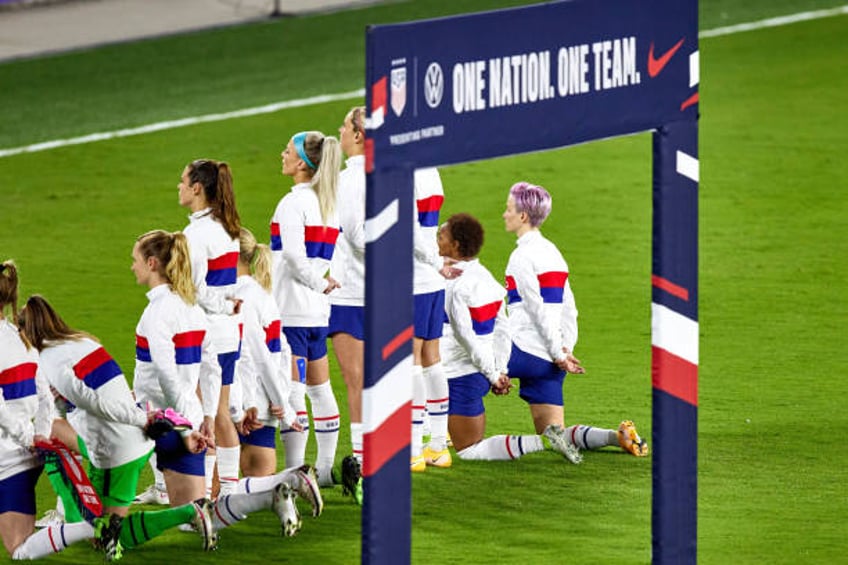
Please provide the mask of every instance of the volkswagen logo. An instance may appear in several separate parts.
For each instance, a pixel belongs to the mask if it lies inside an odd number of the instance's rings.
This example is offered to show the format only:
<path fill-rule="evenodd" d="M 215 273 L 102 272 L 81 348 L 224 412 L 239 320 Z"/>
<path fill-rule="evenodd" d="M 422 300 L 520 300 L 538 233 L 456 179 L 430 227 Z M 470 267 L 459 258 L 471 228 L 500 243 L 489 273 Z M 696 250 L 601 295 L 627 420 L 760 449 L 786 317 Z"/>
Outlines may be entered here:
<path fill-rule="evenodd" d="M 427 68 L 424 79 L 424 94 L 427 105 L 431 108 L 435 108 L 439 106 L 444 92 L 444 76 L 440 65 L 433 61 Z"/>

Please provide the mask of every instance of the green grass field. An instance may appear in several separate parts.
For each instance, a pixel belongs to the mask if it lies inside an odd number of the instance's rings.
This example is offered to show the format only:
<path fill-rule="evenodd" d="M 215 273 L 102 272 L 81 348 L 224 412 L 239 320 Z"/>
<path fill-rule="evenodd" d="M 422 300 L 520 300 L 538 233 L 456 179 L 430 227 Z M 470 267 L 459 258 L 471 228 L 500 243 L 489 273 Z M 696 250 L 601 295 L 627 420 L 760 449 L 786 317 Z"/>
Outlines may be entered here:
<path fill-rule="evenodd" d="M 848 15 L 701 41 L 700 407 L 699 414 L 699 560 L 703 563 L 835 563 L 844 561 L 846 496 L 840 433 L 848 423 L 842 404 L 842 372 L 848 360 L 839 328 L 848 317 L 848 201 L 842 192 L 847 177 L 848 121 L 845 109 Z M 0 258 L 15 257 L 23 277 L 23 294 L 44 293 L 71 324 L 97 334 L 127 373 L 133 373 L 133 331 L 147 299 L 130 272 L 130 251 L 136 236 L 152 228 L 181 229 L 188 221 L 176 198 L 182 166 L 195 157 L 225 158 L 233 166 L 239 208 L 245 225 L 264 235 L 274 206 L 290 185 L 279 173 L 279 152 L 292 133 L 307 128 L 335 132 L 351 100 L 0 159 Z M 516 1 L 436 0 L 393 3 L 345 13 L 279 21 L 0 64 L 0 149 L 8 147 L 363 87 L 364 25 L 520 4 Z M 503 231 L 500 215 L 508 186 L 520 178 L 540 183 L 554 192 L 554 210 L 543 231 L 565 251 L 580 312 L 579 355 L 588 373 L 566 380 L 566 421 L 613 427 L 623 418 L 632 418 L 646 437 L 651 432 L 650 349 L 651 146 L 649 133 L 566 149 L 444 168 L 445 214 L 466 210 L 481 218 L 488 233 L 482 259 L 496 275 L 502 273 L 514 239 Z M 569 466 L 549 452 L 509 463 L 456 462 L 453 469 L 414 476 L 413 562 L 634 564 L 651 562 L 651 463 L 611 451 L 587 454 L 583 466 Z M 124 556 L 125 564 L 188 559 L 197 562 L 355 563 L 359 561 L 360 511 L 338 491 L 326 491 L 326 513 L 292 539 L 279 539 L 273 515 L 267 512 L 223 533 L 219 552 L 204 556 L 191 536 L 172 532 Z M 701 2 L 701 29 L 842 4 L 836 1 L 711 1 Z M 515 396 L 488 401 L 489 434 L 530 432 L 532 426 L 525 405 Z M 50 559 L 58 564 L 100 559 L 84 543 Z M 343 383 L 332 363 L 335 386 L 343 416 L 340 456 L 349 450 Z M 54 499 L 44 479 L 39 492 L 40 511 L 52 506 Z"/>

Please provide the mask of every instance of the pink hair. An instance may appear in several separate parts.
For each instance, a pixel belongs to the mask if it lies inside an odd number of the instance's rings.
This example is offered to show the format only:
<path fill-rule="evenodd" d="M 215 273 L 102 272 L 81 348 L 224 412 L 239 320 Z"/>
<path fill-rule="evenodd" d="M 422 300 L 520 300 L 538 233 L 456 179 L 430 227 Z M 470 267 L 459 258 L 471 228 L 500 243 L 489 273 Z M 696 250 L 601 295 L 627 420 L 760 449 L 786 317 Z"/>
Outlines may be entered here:
<path fill-rule="evenodd" d="M 545 188 L 522 181 L 514 184 L 510 189 L 510 195 L 513 197 L 517 212 L 524 212 L 528 214 L 530 225 L 535 228 L 539 227 L 545 220 L 551 212 L 552 202 L 552 198 Z"/>

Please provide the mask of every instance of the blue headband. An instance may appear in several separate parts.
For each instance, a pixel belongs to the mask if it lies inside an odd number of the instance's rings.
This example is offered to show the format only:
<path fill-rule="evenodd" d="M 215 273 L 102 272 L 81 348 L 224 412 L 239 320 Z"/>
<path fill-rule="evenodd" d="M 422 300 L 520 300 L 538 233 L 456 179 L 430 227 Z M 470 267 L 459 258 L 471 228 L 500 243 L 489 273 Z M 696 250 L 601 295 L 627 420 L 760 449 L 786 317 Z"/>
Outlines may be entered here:
<path fill-rule="evenodd" d="M 297 153 L 300 158 L 312 169 L 318 169 L 311 161 L 308 157 L 306 153 L 304 147 L 304 143 L 308 132 L 300 132 L 295 134 L 292 139 Z"/>

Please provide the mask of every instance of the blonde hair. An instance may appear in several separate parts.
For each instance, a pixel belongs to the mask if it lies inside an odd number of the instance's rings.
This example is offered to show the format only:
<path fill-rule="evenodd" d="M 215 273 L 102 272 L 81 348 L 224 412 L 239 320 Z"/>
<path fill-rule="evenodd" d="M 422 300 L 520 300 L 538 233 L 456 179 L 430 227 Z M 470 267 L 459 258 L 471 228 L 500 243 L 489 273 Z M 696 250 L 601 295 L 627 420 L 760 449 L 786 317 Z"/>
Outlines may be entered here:
<path fill-rule="evenodd" d="M 16 318 L 18 313 L 17 305 L 18 295 L 18 287 L 19 283 L 18 279 L 17 268 L 13 260 L 9 259 L 0 264 L 0 316 L 2 316 L 6 306 L 11 304 L 13 317 Z"/>
<path fill-rule="evenodd" d="M 312 178 L 312 187 L 318 198 L 323 224 L 326 226 L 330 217 L 334 214 L 336 207 L 338 178 L 342 161 L 342 153 L 339 140 L 331 136 L 325 136 L 321 131 L 308 131 L 303 144 L 304 151 L 311 162 L 316 165 Z"/>
<path fill-rule="evenodd" d="M 239 234 L 240 250 L 239 259 L 248 266 L 254 278 L 262 288 L 269 292 L 271 291 L 271 278 L 272 256 L 270 248 L 267 244 L 259 244 L 255 237 L 249 229 L 242 227 Z"/>
<path fill-rule="evenodd" d="M 192 274 L 188 243 L 184 234 L 180 232 L 169 232 L 162 230 L 154 230 L 141 235 L 137 240 L 140 254 L 145 260 L 153 256 L 157 261 L 157 273 L 169 283 L 173 291 L 181 297 L 187 304 L 192 305 L 196 304 L 196 290 L 192 278 Z"/>

